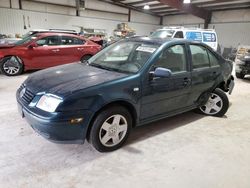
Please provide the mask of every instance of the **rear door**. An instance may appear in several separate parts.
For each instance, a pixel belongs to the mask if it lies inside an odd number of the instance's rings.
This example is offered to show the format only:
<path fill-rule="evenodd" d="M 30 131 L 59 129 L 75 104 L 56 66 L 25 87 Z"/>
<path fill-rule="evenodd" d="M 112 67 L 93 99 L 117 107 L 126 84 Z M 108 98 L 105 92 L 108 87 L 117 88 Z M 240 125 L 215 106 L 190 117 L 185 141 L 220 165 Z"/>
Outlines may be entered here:
<path fill-rule="evenodd" d="M 81 39 L 75 37 L 67 36 L 61 36 L 61 44 L 60 49 L 62 52 L 62 58 L 64 59 L 63 63 L 72 63 L 80 60 L 84 54 L 85 52 L 85 41 Z"/>
<path fill-rule="evenodd" d="M 218 63 L 218 59 L 216 62 L 216 57 L 205 47 L 201 45 L 197 44 L 190 44 L 189 47 L 189 55 L 191 56 L 192 62 L 192 99 L 195 103 L 199 97 L 202 93 L 207 91 L 212 88 L 216 81 L 216 78 L 221 75 L 221 70 L 219 65 Z"/>
<path fill-rule="evenodd" d="M 152 72 L 156 67 L 160 67 L 170 69 L 172 72 L 172 76 L 168 78 L 157 78 L 151 79 L 147 76 L 143 82 L 142 94 L 143 93 L 141 105 L 141 114 L 140 116 L 142 120 L 170 113 L 184 108 L 192 105 L 192 101 L 188 99 L 191 91 L 191 72 L 190 74 L 186 53 L 186 48 L 185 44 L 177 44 L 179 45 L 174 45 L 164 50 L 156 61 L 151 70 Z"/>

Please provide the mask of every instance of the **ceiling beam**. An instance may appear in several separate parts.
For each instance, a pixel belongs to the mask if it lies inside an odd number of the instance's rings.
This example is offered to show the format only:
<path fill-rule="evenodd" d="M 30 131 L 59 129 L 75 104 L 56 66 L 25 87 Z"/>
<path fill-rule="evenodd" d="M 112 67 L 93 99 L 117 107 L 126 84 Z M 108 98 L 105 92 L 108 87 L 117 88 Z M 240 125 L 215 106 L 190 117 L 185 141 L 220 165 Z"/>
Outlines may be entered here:
<path fill-rule="evenodd" d="M 163 10 L 174 9 L 171 7 L 162 7 L 164 8 L 159 8 L 149 9 L 154 12 L 155 11 L 159 11 Z"/>
<path fill-rule="evenodd" d="M 198 2 L 193 2 L 192 4 L 199 5 L 208 4 L 221 3 L 225 3 L 229 2 L 228 3 L 236 1 L 234 0 L 212 0 L 214 1 L 210 1 Z"/>
<path fill-rule="evenodd" d="M 163 6 L 166 7 L 170 7 L 170 6 L 160 3 L 156 4 L 149 5 L 150 7 L 150 9 L 155 9 L 155 7 Z M 140 6 L 135 6 L 138 8 L 142 8 L 146 5 L 138 5 Z"/>
<path fill-rule="evenodd" d="M 161 3 L 158 4 L 150 5 L 150 9 L 153 9 L 161 7 L 170 7 L 168 5 L 164 5 Z"/>
<path fill-rule="evenodd" d="M 179 10 L 179 11 L 183 11 L 187 13 L 189 13 L 205 20 L 205 28 L 207 27 L 211 20 L 211 15 L 212 15 L 211 11 L 201 8 L 198 7 L 190 3 L 191 4 L 185 4 L 181 1 L 175 0 L 158 0 L 162 3 L 170 6 Z"/>
<path fill-rule="evenodd" d="M 141 9 L 124 3 L 113 0 L 109 1 L 111 0 L 98 0 L 100 1 L 115 5 L 125 8 L 141 12 L 147 14 L 149 14 L 155 16 L 160 17 L 159 15 L 150 11 Z"/>
<path fill-rule="evenodd" d="M 141 1 L 134 2 L 128 3 L 125 4 L 134 5 L 132 6 L 139 4 L 146 3 L 150 3 L 158 0 L 143 0 Z"/>
<path fill-rule="evenodd" d="M 162 3 L 168 5 L 181 11 L 183 11 L 194 15 L 205 20 L 209 20 L 211 17 L 211 12 L 205 9 L 197 7 L 194 5 L 190 3 L 191 4 L 185 4 L 180 1 L 176 0 L 158 0 Z"/>
<path fill-rule="evenodd" d="M 250 6 L 250 2 L 245 2 L 243 3 L 231 4 L 227 4 L 223 5 L 225 4 L 221 5 L 213 5 L 204 7 L 204 8 L 213 10 L 219 8 L 233 8 L 242 7 L 247 6 L 245 7 Z"/>

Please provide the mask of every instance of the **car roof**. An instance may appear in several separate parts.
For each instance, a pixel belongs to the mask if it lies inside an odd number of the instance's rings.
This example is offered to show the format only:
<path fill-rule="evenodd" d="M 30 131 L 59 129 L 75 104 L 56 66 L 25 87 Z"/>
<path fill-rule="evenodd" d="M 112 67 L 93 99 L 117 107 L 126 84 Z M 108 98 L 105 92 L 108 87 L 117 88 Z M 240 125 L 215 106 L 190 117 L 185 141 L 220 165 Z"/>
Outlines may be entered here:
<path fill-rule="evenodd" d="M 161 45 L 163 44 L 177 41 L 182 42 L 191 42 L 185 39 L 168 38 L 163 38 L 147 37 L 131 37 L 124 40 L 127 40 L 125 41 L 139 42 L 147 44 L 156 45 Z"/>
<path fill-rule="evenodd" d="M 55 32 L 44 32 L 40 33 L 35 33 L 34 35 L 38 36 L 39 37 L 44 36 L 42 37 L 47 36 L 56 36 L 54 35 L 59 36 L 65 36 L 74 37 L 82 39 L 85 39 L 83 37 L 73 34 L 58 32 L 59 33 Z"/>
<path fill-rule="evenodd" d="M 192 44 L 197 44 L 207 48 L 211 50 L 212 48 L 206 44 L 202 42 L 190 40 L 185 39 L 169 38 L 163 38 L 147 37 L 131 37 L 123 40 L 126 40 L 124 41 L 138 42 L 151 45 L 156 45 L 160 46 L 164 44 L 170 43 L 175 44 L 185 43 Z"/>
<path fill-rule="evenodd" d="M 74 34 L 78 35 L 78 34 L 75 30 L 71 30 L 59 29 L 35 29 L 28 32 L 35 33 L 44 33 L 48 32 L 55 33 L 65 33 Z"/>
<path fill-rule="evenodd" d="M 156 30 L 157 31 L 162 31 L 171 30 L 186 31 L 196 31 L 211 32 L 215 32 L 215 30 L 213 29 L 207 29 L 192 27 L 164 27 Z"/>

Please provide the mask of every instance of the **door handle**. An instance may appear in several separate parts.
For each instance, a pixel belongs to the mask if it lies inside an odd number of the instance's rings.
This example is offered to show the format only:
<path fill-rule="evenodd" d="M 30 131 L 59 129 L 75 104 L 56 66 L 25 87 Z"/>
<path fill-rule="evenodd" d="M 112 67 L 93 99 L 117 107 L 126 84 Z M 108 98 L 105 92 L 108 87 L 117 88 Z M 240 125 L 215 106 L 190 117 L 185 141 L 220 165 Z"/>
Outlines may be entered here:
<path fill-rule="evenodd" d="M 83 50 L 85 48 L 77 48 L 77 50 Z"/>
<path fill-rule="evenodd" d="M 56 52 L 61 51 L 58 49 L 55 49 L 51 51 Z"/>
<path fill-rule="evenodd" d="M 191 79 L 189 78 L 184 78 L 183 85 L 186 86 L 191 82 Z"/>

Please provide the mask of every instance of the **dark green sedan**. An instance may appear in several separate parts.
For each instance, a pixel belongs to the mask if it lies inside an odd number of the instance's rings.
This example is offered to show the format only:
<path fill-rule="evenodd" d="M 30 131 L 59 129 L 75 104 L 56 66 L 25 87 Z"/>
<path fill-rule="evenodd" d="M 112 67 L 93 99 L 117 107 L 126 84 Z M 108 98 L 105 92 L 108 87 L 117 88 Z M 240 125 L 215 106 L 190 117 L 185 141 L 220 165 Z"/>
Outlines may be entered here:
<path fill-rule="evenodd" d="M 232 93 L 234 85 L 233 77 L 231 75 L 233 65 L 204 44 L 185 40 L 154 39 L 145 37 L 135 37 L 117 42 L 104 49 L 84 63 L 70 64 L 51 68 L 31 74 L 18 90 L 16 94 L 19 110 L 35 131 L 47 138 L 57 142 L 83 143 L 86 139 L 98 150 L 102 152 L 110 151 L 120 148 L 126 140 L 132 128 L 141 125 L 191 110 L 197 109 L 202 113 L 213 116 L 222 116 L 228 111 L 229 103 L 226 92 Z"/>

